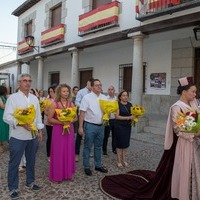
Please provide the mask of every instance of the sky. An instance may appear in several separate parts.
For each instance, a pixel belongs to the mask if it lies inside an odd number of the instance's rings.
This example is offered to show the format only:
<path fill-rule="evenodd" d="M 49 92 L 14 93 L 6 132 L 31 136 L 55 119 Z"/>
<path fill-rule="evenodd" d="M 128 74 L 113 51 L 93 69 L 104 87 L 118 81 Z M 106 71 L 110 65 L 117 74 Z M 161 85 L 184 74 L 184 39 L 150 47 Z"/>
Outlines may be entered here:
<path fill-rule="evenodd" d="M 26 1 L 24 0 L 1 0 L 0 7 L 0 43 L 4 43 L 13 44 L 11 43 L 17 44 L 17 29 L 18 17 L 15 16 L 11 14 L 15 9 L 23 3 Z"/>

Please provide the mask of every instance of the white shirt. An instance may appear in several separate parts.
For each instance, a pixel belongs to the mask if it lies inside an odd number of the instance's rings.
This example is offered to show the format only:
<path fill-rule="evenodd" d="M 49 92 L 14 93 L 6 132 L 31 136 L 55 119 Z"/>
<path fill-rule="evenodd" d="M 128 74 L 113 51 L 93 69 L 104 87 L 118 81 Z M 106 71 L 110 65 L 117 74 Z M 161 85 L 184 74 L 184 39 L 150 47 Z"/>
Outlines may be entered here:
<path fill-rule="evenodd" d="M 80 107 L 81 103 L 81 102 L 83 98 L 86 94 L 90 93 L 90 89 L 89 91 L 86 87 L 78 91 L 77 96 L 76 94 L 75 105 L 79 107 Z"/>
<path fill-rule="evenodd" d="M 102 94 L 101 94 L 98 96 L 93 92 L 90 93 L 84 96 L 81 102 L 80 109 L 81 111 L 85 111 L 85 117 L 84 121 L 85 121 L 96 124 L 102 124 L 103 122 L 103 114 L 101 108 L 100 109 L 99 99 L 107 100 L 106 96 Z"/>
<path fill-rule="evenodd" d="M 42 122 L 39 102 L 37 97 L 32 94 L 29 93 L 28 98 L 23 92 L 19 91 L 18 92 L 11 95 L 9 97 L 7 100 L 5 107 L 3 118 L 4 121 L 10 125 L 10 137 L 13 137 L 17 139 L 24 140 L 31 140 L 32 138 L 31 132 L 20 126 L 17 126 L 18 122 L 17 119 L 15 119 L 13 115 L 16 109 L 19 108 L 26 108 L 31 105 L 33 104 L 35 108 L 36 112 L 36 117 L 34 121 L 34 123 L 38 129 L 42 129 L 44 126 Z"/>
<path fill-rule="evenodd" d="M 108 101 L 116 101 L 117 99 L 117 97 L 116 96 L 112 97 L 111 97 L 108 95 L 106 96 Z M 111 119 L 115 119 L 115 114 L 110 114 L 109 118 Z"/>

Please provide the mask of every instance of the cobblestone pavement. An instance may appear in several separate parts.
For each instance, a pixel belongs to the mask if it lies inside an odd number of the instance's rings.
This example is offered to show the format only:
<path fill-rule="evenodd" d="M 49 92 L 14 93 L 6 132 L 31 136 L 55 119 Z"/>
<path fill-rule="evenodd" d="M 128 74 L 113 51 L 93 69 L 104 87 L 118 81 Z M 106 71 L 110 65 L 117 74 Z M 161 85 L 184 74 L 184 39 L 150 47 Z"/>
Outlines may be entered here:
<path fill-rule="evenodd" d="M 19 200 L 41 200 L 46 199 L 51 200 L 55 199 L 59 200 L 63 199 L 72 200 L 106 200 L 110 198 L 103 193 L 99 188 L 99 180 L 106 175 L 101 173 L 93 170 L 93 175 L 90 177 L 86 176 L 83 169 L 81 155 L 80 160 L 77 164 L 77 170 L 73 180 L 67 180 L 60 183 L 54 183 L 50 182 L 48 177 L 49 167 L 49 163 L 47 159 L 46 154 L 45 137 L 44 140 L 39 146 L 37 155 L 36 168 L 36 183 L 44 188 L 40 192 L 35 192 L 25 189 L 25 173 L 20 173 L 19 182 L 20 186 L 19 187 L 21 193 Z M 155 144 L 154 140 L 151 135 L 151 141 L 146 142 L 131 138 L 131 144 L 128 150 L 127 155 L 130 166 L 127 168 L 122 169 L 118 169 L 116 165 L 116 155 L 112 153 L 110 143 L 112 138 L 109 138 L 108 151 L 108 155 L 102 157 L 104 166 L 108 167 L 109 173 L 107 174 L 115 174 L 124 173 L 130 171 L 134 169 L 150 169 L 154 170 L 158 163 L 163 152 L 162 137 L 158 140 L 161 140 Z M 8 162 L 9 156 L 8 145 L 6 145 L 4 153 L 0 157 L 0 199 L 5 200 L 10 199 L 7 187 L 7 174 Z M 92 169 L 94 169 L 93 158 L 90 158 Z"/>

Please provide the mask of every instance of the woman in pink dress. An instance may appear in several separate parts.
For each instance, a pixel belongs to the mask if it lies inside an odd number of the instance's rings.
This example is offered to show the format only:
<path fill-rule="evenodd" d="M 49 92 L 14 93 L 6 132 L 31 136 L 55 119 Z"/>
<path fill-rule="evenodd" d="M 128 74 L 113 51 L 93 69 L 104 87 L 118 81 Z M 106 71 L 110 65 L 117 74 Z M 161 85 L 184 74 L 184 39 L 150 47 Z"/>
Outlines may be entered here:
<path fill-rule="evenodd" d="M 198 105 L 196 99 L 196 95 L 197 89 L 193 82 L 192 77 L 185 77 L 179 79 L 179 86 L 177 92 L 180 96 L 180 99 L 171 107 L 168 122 L 165 139 L 165 149 L 170 149 L 173 143 L 173 134 L 172 129 L 178 137 L 175 154 L 174 162 L 173 167 L 171 187 L 171 197 L 181 200 L 196 200 L 200 199 L 200 176 L 199 178 L 200 172 L 200 131 L 196 133 L 186 132 L 180 131 L 175 122 L 177 119 L 178 113 L 188 113 L 186 112 L 195 113 L 199 113 Z M 173 129 L 170 128 L 172 125 Z"/>
<path fill-rule="evenodd" d="M 50 158 L 51 156 L 50 165 L 50 172 L 49 177 L 50 181 L 55 182 L 60 182 L 67 179 L 73 179 L 73 175 L 75 172 L 75 149 L 74 134 L 74 130 L 73 123 L 68 122 L 60 122 L 57 117 L 55 111 L 55 109 L 59 109 L 73 107 L 73 103 L 70 101 L 71 97 L 71 87 L 66 84 L 61 84 L 56 88 L 55 95 L 55 100 L 50 107 L 48 115 L 48 120 L 53 126 L 52 134 L 51 151 Z M 70 132 L 68 133 L 63 134 L 63 125 L 69 124 L 70 123 Z M 77 120 L 77 116 L 74 120 L 75 121 Z"/>

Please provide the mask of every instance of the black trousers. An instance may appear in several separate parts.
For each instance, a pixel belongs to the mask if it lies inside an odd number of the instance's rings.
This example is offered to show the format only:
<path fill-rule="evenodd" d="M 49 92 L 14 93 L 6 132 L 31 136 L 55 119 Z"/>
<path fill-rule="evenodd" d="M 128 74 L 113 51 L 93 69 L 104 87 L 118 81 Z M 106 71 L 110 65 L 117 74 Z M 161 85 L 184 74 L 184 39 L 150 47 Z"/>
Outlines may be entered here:
<path fill-rule="evenodd" d="M 51 141 L 52 139 L 52 132 L 53 126 L 46 125 L 47 138 L 46 143 L 46 147 L 47 157 L 50 157 Z"/>
<path fill-rule="evenodd" d="M 76 136 L 75 147 L 75 154 L 78 155 L 80 154 L 80 148 L 81 144 L 82 136 L 80 136 L 77 132 Z"/>
<path fill-rule="evenodd" d="M 112 134 L 112 150 L 113 152 L 116 151 L 116 139 L 114 131 L 114 125 L 115 119 L 110 119 L 109 122 L 109 126 L 105 126 L 104 133 L 103 148 L 103 152 L 106 153 L 107 153 L 107 149 L 108 139 L 110 135 L 110 130 Z"/>

